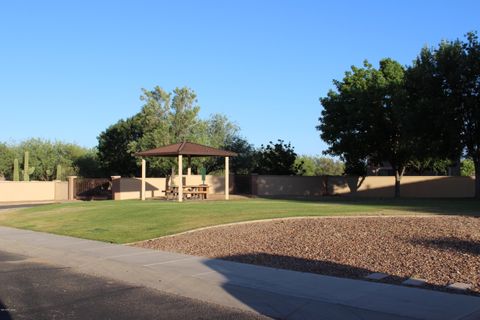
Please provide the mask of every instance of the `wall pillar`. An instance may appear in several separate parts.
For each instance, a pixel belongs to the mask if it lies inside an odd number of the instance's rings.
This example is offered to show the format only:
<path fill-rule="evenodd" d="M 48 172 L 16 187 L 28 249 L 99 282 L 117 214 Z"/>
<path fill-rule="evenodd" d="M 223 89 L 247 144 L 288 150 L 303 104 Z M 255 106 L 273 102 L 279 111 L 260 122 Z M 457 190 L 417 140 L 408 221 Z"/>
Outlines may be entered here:
<path fill-rule="evenodd" d="M 68 200 L 73 201 L 71 200 L 75 200 L 75 178 L 76 180 L 77 176 L 69 176 L 67 177 L 68 181 Z"/>
<path fill-rule="evenodd" d="M 178 157 L 178 173 L 179 177 L 178 196 L 178 202 L 182 202 L 183 200 L 183 161 L 183 157 L 184 156 L 180 155 Z"/>
<path fill-rule="evenodd" d="M 112 199 L 115 200 L 121 200 L 121 176 L 111 176 L 112 184 Z"/>
<path fill-rule="evenodd" d="M 142 174 L 141 181 L 141 200 L 144 201 L 146 197 L 146 160 L 142 158 L 141 163 L 142 166 L 141 171 L 141 176 Z"/>
<path fill-rule="evenodd" d="M 251 195 L 255 196 L 256 195 L 258 194 L 258 184 L 257 182 L 258 178 L 258 174 L 254 173 L 253 172 L 250 176 L 251 181 L 250 182 L 251 186 L 250 187 Z"/>
<path fill-rule="evenodd" d="M 229 177 L 230 173 L 229 172 L 229 156 L 225 157 L 225 175 L 224 173 L 225 179 L 225 200 L 229 200 L 229 192 L 230 188 Z"/>

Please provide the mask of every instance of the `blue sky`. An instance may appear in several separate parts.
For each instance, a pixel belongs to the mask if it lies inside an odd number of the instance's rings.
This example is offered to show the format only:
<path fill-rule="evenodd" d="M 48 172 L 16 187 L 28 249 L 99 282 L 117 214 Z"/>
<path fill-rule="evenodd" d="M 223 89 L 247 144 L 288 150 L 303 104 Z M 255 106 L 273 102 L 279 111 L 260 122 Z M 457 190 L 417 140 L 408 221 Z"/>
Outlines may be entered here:
<path fill-rule="evenodd" d="M 281 1 L 220 1 L 18 1 L 1 1 L 0 8 L 0 141 L 13 142 L 33 137 L 73 142 L 89 147 L 96 146 L 98 134 L 117 121 L 135 114 L 141 108 L 140 89 L 158 85 L 169 91 L 178 86 L 189 86 L 197 92 L 202 118 L 214 113 L 224 113 L 241 127 L 243 135 L 256 146 L 280 139 L 291 142 L 299 154 L 318 154 L 326 148 L 315 129 L 321 109 L 318 99 L 332 87 L 332 79 L 340 78 L 351 65 L 360 65 L 365 58 L 375 65 L 381 58 L 390 57 L 408 65 L 424 45 L 434 46 L 441 40 L 462 37 L 467 31 L 480 30 L 480 1 Z"/>

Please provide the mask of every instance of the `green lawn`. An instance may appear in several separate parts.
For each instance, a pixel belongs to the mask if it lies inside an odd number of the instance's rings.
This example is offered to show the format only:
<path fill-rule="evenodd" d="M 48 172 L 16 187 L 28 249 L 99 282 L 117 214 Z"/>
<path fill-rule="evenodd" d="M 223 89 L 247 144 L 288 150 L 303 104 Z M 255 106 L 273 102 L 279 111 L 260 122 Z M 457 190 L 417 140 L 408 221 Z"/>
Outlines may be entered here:
<path fill-rule="evenodd" d="M 0 225 L 34 230 L 117 243 L 126 243 L 153 238 L 202 227 L 234 222 L 262 219 L 303 216 L 353 215 L 421 214 L 456 214 L 480 216 L 480 202 L 466 199 L 456 200 L 417 200 L 413 199 L 391 200 L 366 200 L 335 198 L 326 198 L 320 201 L 281 200 L 261 199 L 226 201 L 187 202 L 181 203 L 161 201 L 107 201 L 79 202 L 47 205 L 0 214 Z"/>

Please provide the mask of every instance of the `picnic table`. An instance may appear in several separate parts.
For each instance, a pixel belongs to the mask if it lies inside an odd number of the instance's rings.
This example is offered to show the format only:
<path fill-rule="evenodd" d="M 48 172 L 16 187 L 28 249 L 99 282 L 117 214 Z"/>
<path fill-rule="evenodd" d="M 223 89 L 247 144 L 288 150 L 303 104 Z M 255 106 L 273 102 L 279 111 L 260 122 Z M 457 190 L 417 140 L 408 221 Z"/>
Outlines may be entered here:
<path fill-rule="evenodd" d="M 203 200 L 207 199 L 209 189 L 209 185 L 203 184 L 199 185 L 183 185 L 183 199 L 196 199 Z M 164 191 L 167 199 L 174 199 L 178 198 L 179 188 L 178 186 L 172 186 Z"/>

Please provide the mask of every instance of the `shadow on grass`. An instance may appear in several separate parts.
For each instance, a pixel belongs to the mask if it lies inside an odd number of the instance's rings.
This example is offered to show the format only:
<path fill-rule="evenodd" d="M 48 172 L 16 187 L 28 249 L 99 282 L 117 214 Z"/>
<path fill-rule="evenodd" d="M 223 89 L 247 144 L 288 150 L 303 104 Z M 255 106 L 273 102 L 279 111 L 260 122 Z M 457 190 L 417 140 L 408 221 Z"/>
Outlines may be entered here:
<path fill-rule="evenodd" d="M 480 241 L 474 241 L 476 240 L 469 241 L 461 239 L 455 238 L 434 238 L 430 239 L 417 239 L 410 241 L 414 244 L 421 245 L 430 248 L 434 248 L 444 250 L 452 250 L 464 253 L 476 255 L 480 255 Z"/>
<path fill-rule="evenodd" d="M 305 197 L 298 196 L 294 197 L 266 196 L 257 196 L 258 199 L 283 200 L 287 201 L 308 202 L 315 202 L 334 205 L 340 205 L 365 207 L 382 209 L 408 211 L 422 213 L 442 215 L 462 215 L 476 217 L 480 217 L 480 200 L 469 198 L 458 198 L 454 199 L 440 198 L 401 198 L 397 199 L 393 198 L 366 198 L 342 196 Z"/>

